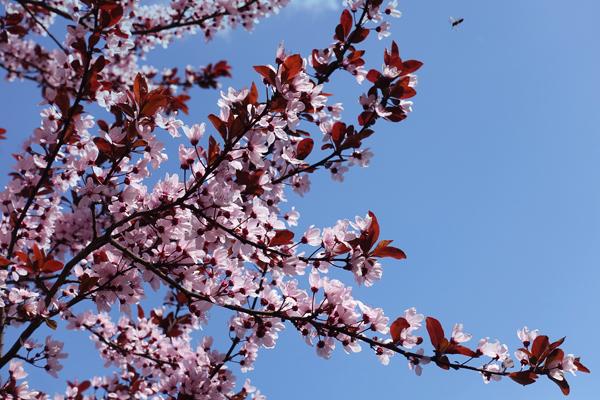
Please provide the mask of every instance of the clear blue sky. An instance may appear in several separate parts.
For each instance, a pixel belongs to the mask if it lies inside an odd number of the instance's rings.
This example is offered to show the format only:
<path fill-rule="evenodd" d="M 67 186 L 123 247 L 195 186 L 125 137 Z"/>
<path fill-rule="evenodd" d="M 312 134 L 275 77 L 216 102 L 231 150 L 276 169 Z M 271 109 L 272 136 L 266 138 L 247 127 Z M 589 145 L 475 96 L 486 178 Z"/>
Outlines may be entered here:
<path fill-rule="evenodd" d="M 323 226 L 373 210 L 380 219 L 383 237 L 392 239 L 409 254 L 406 262 L 386 262 L 384 279 L 370 290 L 358 290 L 369 304 L 383 306 L 391 317 L 411 306 L 440 319 L 446 327 L 460 320 L 475 337 L 491 336 L 516 347 L 515 331 L 525 324 L 556 337 L 567 335 L 566 350 L 580 355 L 592 372 L 600 373 L 600 352 L 597 345 L 600 267 L 600 117 L 599 106 L 600 72 L 600 3 L 594 0 L 564 1 L 401 0 L 402 19 L 393 21 L 393 35 L 405 57 L 423 60 L 414 113 L 401 124 L 381 124 L 369 145 L 376 155 L 369 169 L 353 169 L 342 186 L 324 176 L 313 181 L 313 191 L 303 199 L 290 195 L 302 214 L 303 227 L 312 223 Z M 275 351 L 262 351 L 251 379 L 271 399 L 397 399 L 403 397 L 419 399 L 559 399 L 563 396 L 551 381 L 523 388 L 509 381 L 484 385 L 479 375 L 426 368 L 420 379 L 407 369 L 405 360 L 396 356 L 388 367 L 381 366 L 369 351 L 348 357 L 340 349 L 329 362 L 317 357 L 292 330 L 287 330 Z M 261 22 L 252 34 L 241 31 L 228 32 L 207 45 L 198 37 L 189 38 L 166 50 L 154 51 L 148 61 L 159 66 L 201 65 L 224 58 L 232 63 L 234 78 L 224 83 L 239 88 L 259 79 L 250 66 L 272 62 L 277 43 L 284 38 L 287 48 L 304 53 L 329 43 L 339 12 L 325 6 L 289 8 L 276 17 Z M 38 125 L 38 91 L 32 84 L 0 84 L 0 126 L 8 129 L 8 140 L 0 143 L 0 169 L 7 172 L 19 141 Z M 95 353 L 81 336 L 69 334 L 67 348 L 71 356 L 61 378 L 86 377 L 103 372 Z M 207 114 L 216 110 L 217 92 L 195 92 L 188 122 L 205 120 Z M 597 399 L 600 385 L 596 375 L 571 377 L 572 399 Z M 329 90 L 346 103 L 346 115 L 352 118 L 361 89 L 344 77 Z M 60 391 L 64 382 L 36 372 L 30 378 L 32 386 Z M 380 67 L 382 43 L 370 40 L 366 47 L 370 50 L 369 65 Z M 448 16 L 466 18 L 460 29 L 450 30 Z M 216 335 L 226 332 L 223 322 L 208 329 Z M 0 183 L 7 182 L 3 172 Z"/>

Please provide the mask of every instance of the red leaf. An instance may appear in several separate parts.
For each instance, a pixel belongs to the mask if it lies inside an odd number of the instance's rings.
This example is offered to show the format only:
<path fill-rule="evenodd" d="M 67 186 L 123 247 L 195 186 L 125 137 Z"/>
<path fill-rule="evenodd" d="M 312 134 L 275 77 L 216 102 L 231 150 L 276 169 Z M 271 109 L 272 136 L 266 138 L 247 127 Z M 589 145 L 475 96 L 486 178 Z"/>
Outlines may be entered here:
<path fill-rule="evenodd" d="M 331 130 L 331 135 L 332 139 L 337 147 L 339 147 L 343 140 L 346 132 L 346 124 L 338 121 L 338 122 L 334 123 L 334 124 Z"/>
<path fill-rule="evenodd" d="M 312 151 L 314 146 L 314 141 L 310 138 L 305 138 L 300 141 L 297 146 L 296 154 L 296 158 L 300 160 L 304 160 Z"/>
<path fill-rule="evenodd" d="M 580 362 L 580 358 L 576 358 L 574 362 L 574 363 L 578 370 L 579 371 L 586 373 L 590 373 L 590 370 L 586 367 Z"/>
<path fill-rule="evenodd" d="M 106 121 L 102 120 L 98 120 L 97 123 L 101 130 L 105 132 L 108 132 L 110 128 L 109 127 Z"/>
<path fill-rule="evenodd" d="M 99 7 L 101 12 L 100 19 L 101 25 L 106 28 L 115 25 L 119 22 L 122 17 L 123 13 L 123 9 L 120 5 L 112 3 L 105 3 Z"/>
<path fill-rule="evenodd" d="M 379 79 L 382 76 L 380 72 L 374 69 L 371 69 L 367 74 L 366 79 L 373 83 L 376 83 Z"/>
<path fill-rule="evenodd" d="M 137 103 L 140 104 L 145 97 L 148 91 L 148 89 L 146 81 L 142 74 L 138 73 L 136 76 L 133 87 L 133 92 Z"/>
<path fill-rule="evenodd" d="M 139 303 L 137 306 L 137 309 L 138 319 L 142 319 L 145 318 L 145 313 L 143 309 Z"/>
<path fill-rule="evenodd" d="M 178 292 L 176 295 L 176 300 L 177 300 L 179 304 L 184 305 L 182 304 L 187 304 L 189 301 L 189 299 L 187 295 L 183 292 Z"/>
<path fill-rule="evenodd" d="M 147 117 L 153 116 L 157 112 L 159 108 L 167 106 L 168 102 L 168 97 L 158 94 L 149 98 L 145 101 L 143 106 L 140 112 L 140 116 L 149 116 Z"/>
<path fill-rule="evenodd" d="M 88 380 L 86 380 L 84 381 L 78 385 L 78 395 L 86 390 L 91 387 L 91 382 Z"/>
<path fill-rule="evenodd" d="M 549 375 L 548 374 L 548 378 L 559 386 L 563 395 L 567 396 L 570 392 L 570 388 L 568 382 L 564 378 L 561 380 L 556 379 Z"/>
<path fill-rule="evenodd" d="M 340 24 L 342 28 L 343 32 L 343 39 L 345 39 L 349 34 L 352 28 L 352 16 L 349 10 L 345 8 L 341 15 L 340 20 Z"/>
<path fill-rule="evenodd" d="M 391 112 L 391 115 L 386 116 L 385 119 L 389 120 L 393 122 L 398 122 L 404 120 L 407 116 L 401 106 L 396 106 L 398 107 L 386 107 L 386 111 Z"/>
<path fill-rule="evenodd" d="M 60 262 L 56 260 L 47 260 L 40 269 L 41 272 L 46 272 L 51 273 L 56 272 L 62 270 L 64 265 Z"/>
<path fill-rule="evenodd" d="M 213 165 L 211 164 L 216 160 L 220 153 L 220 149 L 219 145 L 212 135 L 209 138 L 209 145 L 208 158 L 207 160 L 209 165 Z"/>
<path fill-rule="evenodd" d="M 522 385 L 528 385 L 533 383 L 537 380 L 538 376 L 538 375 L 531 371 L 522 371 L 518 372 L 514 372 L 509 374 L 509 377 L 516 382 Z"/>
<path fill-rule="evenodd" d="M 370 32 L 370 30 L 366 28 L 360 28 L 356 29 L 351 38 L 352 43 L 359 43 L 365 40 L 368 36 Z"/>
<path fill-rule="evenodd" d="M 550 352 L 550 353 L 546 359 L 545 363 L 545 367 L 548 368 L 555 361 L 560 361 L 564 358 L 564 354 L 563 350 L 559 349 L 554 349 L 554 350 Z"/>
<path fill-rule="evenodd" d="M 390 332 L 392 339 L 394 343 L 398 343 L 401 342 L 401 335 L 402 331 L 410 327 L 410 325 L 406 319 L 402 317 L 398 317 L 390 326 Z"/>
<path fill-rule="evenodd" d="M 391 52 L 391 56 L 394 57 L 399 57 L 399 49 L 397 43 L 394 41 L 392 41 Z"/>
<path fill-rule="evenodd" d="M 248 104 L 254 105 L 257 103 L 258 97 L 258 91 L 256 86 L 254 82 L 252 82 L 251 88 L 248 95 L 246 99 Z"/>
<path fill-rule="evenodd" d="M 15 25 L 7 28 L 7 31 L 14 35 L 23 36 L 26 34 L 27 34 L 27 29 L 19 25 Z"/>
<path fill-rule="evenodd" d="M 450 366 L 450 362 L 447 356 L 443 355 L 437 359 L 436 364 L 437 365 L 442 369 L 447 370 L 449 370 Z"/>
<path fill-rule="evenodd" d="M 296 55 L 291 55 L 286 58 L 283 64 L 284 71 L 286 76 L 287 80 L 291 80 L 299 74 L 302 68 L 303 64 L 303 58 L 298 54 L 294 54 Z M 283 78 L 283 73 L 282 76 Z"/>
<path fill-rule="evenodd" d="M 38 247 L 38 245 L 34 243 L 33 246 L 33 259 L 36 263 L 40 263 L 44 261 L 45 257 L 45 255 L 42 250 Z"/>
<path fill-rule="evenodd" d="M 407 60 L 402 63 L 402 74 L 404 75 L 409 74 L 418 70 L 423 64 L 422 62 L 415 60 Z"/>
<path fill-rule="evenodd" d="M 82 276 L 86 277 L 81 280 L 79 287 L 79 294 L 85 293 L 87 292 L 95 286 L 96 286 L 99 280 L 99 277 L 89 277 L 86 273 Z"/>
<path fill-rule="evenodd" d="M 369 227 L 367 232 L 368 242 L 367 250 L 371 249 L 373 246 L 377 241 L 379 237 L 380 231 L 380 229 L 377 218 L 373 212 L 369 211 L 368 214 L 371 218 L 371 223 Z"/>
<path fill-rule="evenodd" d="M 567 337 L 564 337 L 554 342 L 549 345 L 548 350 L 549 352 L 557 348 L 561 345 L 562 345 L 566 338 Z"/>
<path fill-rule="evenodd" d="M 547 350 L 549 346 L 549 341 L 548 336 L 541 335 L 536 337 L 532 345 L 531 351 L 532 355 L 535 359 L 535 363 L 537 364 L 543 361 L 540 358 Z"/>
<path fill-rule="evenodd" d="M 0 256 L 0 268 L 6 267 L 7 266 L 11 264 L 11 261 L 8 259 L 2 256 Z"/>
<path fill-rule="evenodd" d="M 414 97 L 417 93 L 415 89 L 412 87 L 404 87 L 402 93 L 399 97 L 401 99 L 406 99 Z"/>
<path fill-rule="evenodd" d="M 395 247 L 389 246 L 387 245 L 393 241 L 390 240 L 384 240 L 379 242 L 377 246 L 371 255 L 375 257 L 380 257 L 382 258 L 387 257 L 396 259 L 400 260 L 406 258 L 406 254 L 401 250 Z"/>
<path fill-rule="evenodd" d="M 376 115 L 374 112 L 370 111 L 364 111 L 359 115 L 358 119 L 359 125 L 363 126 L 366 125 L 376 119 Z"/>
<path fill-rule="evenodd" d="M 460 345 L 452 344 L 454 345 L 450 345 L 446 351 L 446 353 L 451 354 L 458 354 L 463 355 L 469 357 L 477 357 L 478 353 L 464 346 Z"/>
<path fill-rule="evenodd" d="M 439 321 L 432 317 L 426 317 L 426 327 L 433 347 L 437 350 L 439 349 L 445 337 L 443 329 Z"/>
<path fill-rule="evenodd" d="M 294 233 L 288 230 L 277 230 L 275 234 L 271 240 L 269 244 L 269 246 L 276 246 L 283 245 L 291 243 L 292 240 L 294 236 Z"/>
<path fill-rule="evenodd" d="M 7 25 L 15 25 L 19 24 L 22 20 L 24 16 L 23 14 L 17 13 L 7 13 L 5 16 L 5 21 Z"/>
<path fill-rule="evenodd" d="M 96 146 L 100 152 L 106 155 L 110 155 L 112 152 L 112 146 L 106 139 L 97 137 L 93 139 L 93 140 Z"/>
<path fill-rule="evenodd" d="M 213 114 L 209 114 L 208 118 L 215 128 L 219 133 L 224 140 L 227 140 L 227 126 L 225 122 L 223 121 L 217 116 Z"/>
<path fill-rule="evenodd" d="M 27 254 L 21 251 L 16 251 L 15 254 L 16 257 L 23 263 L 27 265 L 30 265 L 31 263 Z"/>

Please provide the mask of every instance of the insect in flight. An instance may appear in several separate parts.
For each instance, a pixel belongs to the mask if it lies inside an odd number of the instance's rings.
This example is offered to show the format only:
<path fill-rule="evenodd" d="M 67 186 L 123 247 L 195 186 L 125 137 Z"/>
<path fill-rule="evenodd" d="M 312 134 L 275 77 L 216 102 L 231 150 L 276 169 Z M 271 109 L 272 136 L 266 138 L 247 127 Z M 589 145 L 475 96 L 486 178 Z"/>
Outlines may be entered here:
<path fill-rule="evenodd" d="M 453 28 L 463 23 L 464 19 L 465 18 L 460 18 L 456 19 L 452 17 L 450 17 L 449 20 Z"/>

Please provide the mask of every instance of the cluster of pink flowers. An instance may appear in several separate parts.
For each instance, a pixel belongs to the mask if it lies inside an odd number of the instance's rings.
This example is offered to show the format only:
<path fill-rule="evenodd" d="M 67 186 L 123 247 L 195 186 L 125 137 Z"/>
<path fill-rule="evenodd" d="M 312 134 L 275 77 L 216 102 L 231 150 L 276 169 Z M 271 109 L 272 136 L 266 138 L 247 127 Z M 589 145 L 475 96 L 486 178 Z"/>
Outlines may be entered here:
<path fill-rule="evenodd" d="M 35 338 L 45 327 L 56 329 L 59 318 L 66 322 L 67 329 L 84 331 L 93 340 L 107 367 L 115 367 L 117 374 L 69 383 L 64 398 L 147 398 L 212 399 L 265 398 L 248 380 L 240 387 L 228 363 L 238 362 L 242 372 L 252 370 L 260 349 L 275 348 L 281 330 L 291 326 L 321 357 L 330 358 L 338 345 L 351 354 L 366 346 L 386 365 L 395 353 L 405 357 L 418 375 L 429 361 L 443 368 L 470 369 L 482 374 L 486 382 L 506 375 L 525 385 L 545 374 L 565 388 L 564 372 L 587 371 L 575 356 L 563 354 L 559 344 L 526 329 L 518 333 L 525 346 L 516 353 L 523 369 L 513 374 L 507 346 L 483 338 L 475 351 L 462 345 L 472 337 L 457 323 L 447 340 L 438 321 L 411 308 L 392 323 L 382 310 L 354 298 L 350 284 L 329 275 L 332 268 L 344 271 L 359 285 L 372 286 L 383 276 L 382 258 L 405 259 L 405 252 L 380 239 L 379 222 L 373 212 L 323 228 L 311 226 L 301 235 L 292 232 L 301 214 L 286 205 L 288 186 L 302 196 L 310 190 L 310 174 L 326 169 L 339 182 L 351 166 L 367 167 L 373 154 L 364 144 L 379 121 L 400 122 L 411 112 L 420 61 L 402 59 L 395 41 L 385 50 L 381 69 L 367 69 L 360 43 L 372 35 L 382 39 L 390 35 L 389 17 L 400 17 L 396 1 L 347 0 L 331 45 L 304 57 L 280 46 L 273 63 L 254 67 L 262 84 L 222 91 L 217 113 L 208 115 L 207 121 L 189 125 L 179 118 L 194 87 L 213 88 L 231 72 L 224 60 L 199 69 L 186 67 L 182 78 L 175 68 L 161 72 L 139 63 L 154 46 L 165 46 L 185 34 L 201 33 L 209 40 L 219 29 L 241 25 L 249 30 L 257 20 L 277 12 L 288 0 L 173 0 L 167 5 L 144 6 L 140 1 L 84 0 L 2 1 L 6 14 L 0 18 L 0 63 L 10 79 L 29 79 L 40 83 L 45 104 L 40 125 L 25 142 L 0 200 L 0 336 L 10 329 L 20 335 L 14 343 L 7 343 L 0 355 L 0 366 L 10 368 L 0 382 L 0 397 L 12 399 L 45 399 L 49 395 L 28 389 L 22 362 L 45 368 L 51 375 L 58 376 L 64 359 L 63 344 L 49 336 L 42 345 Z M 343 105 L 329 103 L 326 85 L 338 70 L 350 72 L 366 89 L 356 97 L 362 109 L 354 124 L 342 119 Z M 214 307 L 229 310 L 229 349 L 217 350 L 209 336 L 198 338 Z M 165 140 L 179 141 L 179 170 L 168 173 L 150 188 L 147 180 L 168 157 Z M 451 354 L 490 359 L 482 368 L 449 360 Z M 48 29 L 57 19 L 65 19 L 69 25 L 61 42 Z M 166 294 L 160 307 L 144 310 L 144 301 L 158 290 Z M 419 331 L 424 321 L 435 353 L 426 357 Z M 50 50 L 36 42 L 36 35 L 49 35 L 56 45 Z M 102 119 L 91 114 L 92 103 L 107 111 Z M 117 322 L 108 315 L 116 306 L 123 314 Z"/>

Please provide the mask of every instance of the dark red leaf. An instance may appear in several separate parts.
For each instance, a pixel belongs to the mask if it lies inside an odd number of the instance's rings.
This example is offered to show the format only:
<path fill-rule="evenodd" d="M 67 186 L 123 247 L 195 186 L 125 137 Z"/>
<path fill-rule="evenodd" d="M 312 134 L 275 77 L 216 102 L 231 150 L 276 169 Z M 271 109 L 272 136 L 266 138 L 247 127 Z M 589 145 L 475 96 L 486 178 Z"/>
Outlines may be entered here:
<path fill-rule="evenodd" d="M 64 91 L 60 90 L 56 95 L 53 101 L 61 111 L 62 115 L 67 115 L 70 107 L 70 102 L 68 94 Z"/>
<path fill-rule="evenodd" d="M 91 289 L 98 283 L 99 279 L 98 277 L 90 277 L 84 274 L 85 278 L 84 278 L 80 281 L 79 290 L 79 294 L 82 294 L 87 292 Z"/>
<path fill-rule="evenodd" d="M 44 259 L 45 259 L 45 255 L 43 252 L 35 242 L 33 245 L 33 260 L 37 263 L 43 263 Z"/>
<path fill-rule="evenodd" d="M 291 80 L 299 74 L 302 68 L 303 64 L 303 58 L 298 54 L 294 54 L 296 55 L 291 55 L 286 58 L 283 64 L 284 71 L 286 76 L 287 80 Z"/>
<path fill-rule="evenodd" d="M 283 245 L 291 243 L 292 240 L 294 236 L 294 233 L 288 230 L 277 230 L 275 234 L 271 240 L 269 244 L 271 246 L 276 246 Z"/>
<path fill-rule="evenodd" d="M 369 210 L 368 214 L 371 218 L 371 223 L 367 231 L 367 236 L 368 240 L 367 245 L 367 250 L 370 250 L 377 241 L 379 237 L 380 231 L 380 229 L 378 221 L 374 213 L 370 211 Z"/>
<path fill-rule="evenodd" d="M 370 32 L 370 30 L 366 28 L 360 28 L 356 29 L 351 38 L 352 43 L 359 43 L 365 40 L 368 36 Z"/>
<path fill-rule="evenodd" d="M 314 141 L 310 138 L 304 138 L 298 143 L 296 153 L 296 158 L 302 160 L 303 160 L 312 152 L 314 145 Z"/>
<path fill-rule="evenodd" d="M 397 43 L 394 41 L 392 41 L 391 51 L 390 55 L 395 58 L 399 57 L 399 49 Z"/>
<path fill-rule="evenodd" d="M 0 256 L 0 268 L 3 268 L 11 264 L 11 261 L 8 259 L 2 256 Z"/>
<path fill-rule="evenodd" d="M 15 25 L 19 24 L 22 20 L 24 16 L 23 14 L 17 13 L 7 13 L 5 16 L 5 21 L 7 25 Z"/>
<path fill-rule="evenodd" d="M 579 371 L 586 373 L 590 373 L 590 370 L 586 367 L 580 362 L 580 358 L 576 358 L 574 362 L 574 363 L 578 370 Z"/>
<path fill-rule="evenodd" d="M 387 245 L 393 241 L 389 240 L 384 240 L 379 242 L 376 248 L 371 254 L 371 256 L 384 258 L 385 257 L 393 258 L 398 260 L 406 258 L 406 254 L 402 250 L 395 247 Z"/>
<path fill-rule="evenodd" d="M 410 327 L 410 325 L 406 319 L 402 317 L 398 317 L 390 326 L 390 334 L 394 343 L 400 343 L 401 341 L 401 335 L 402 331 Z"/>
<path fill-rule="evenodd" d="M 51 273 L 56 272 L 62 270 L 64 266 L 63 263 L 56 260 L 48 260 L 44 262 L 45 263 L 41 266 L 40 271 L 43 272 Z"/>
<path fill-rule="evenodd" d="M 463 355 L 469 357 L 477 357 L 478 353 L 464 346 L 455 344 L 451 344 L 446 350 L 446 353 L 451 354 L 458 354 Z"/>
<path fill-rule="evenodd" d="M 402 74 L 404 75 L 412 73 L 418 70 L 423 64 L 422 62 L 415 60 L 407 60 L 402 63 Z"/>
<path fill-rule="evenodd" d="M 168 97 L 160 95 L 156 95 L 144 102 L 144 104 L 140 112 L 140 116 L 145 116 L 152 117 L 161 108 L 165 108 L 168 104 Z"/>
<path fill-rule="evenodd" d="M 437 350 L 439 349 L 445 337 L 443 329 L 439 321 L 432 317 L 426 317 L 426 327 L 433 347 Z"/>
<path fill-rule="evenodd" d="M 373 83 L 376 83 L 379 79 L 382 76 L 380 72 L 374 69 L 371 69 L 367 74 L 366 79 Z"/>
<path fill-rule="evenodd" d="M 112 154 L 112 146 L 106 139 L 97 137 L 93 139 L 93 140 L 100 153 L 103 153 L 104 155 L 108 155 Z"/>
<path fill-rule="evenodd" d="M 374 121 L 372 120 L 375 120 L 376 116 L 375 112 L 370 111 L 364 111 L 359 115 L 358 119 L 359 125 L 364 126 Z"/>
<path fill-rule="evenodd" d="M 256 86 L 254 82 L 253 82 L 251 86 L 251 88 L 247 97 L 246 100 L 248 104 L 254 105 L 257 103 L 258 97 L 258 91 Z"/>
<path fill-rule="evenodd" d="M 549 341 L 548 336 L 541 335 L 536 337 L 532 345 L 531 352 L 532 356 L 536 360 L 532 360 L 537 364 L 543 362 L 540 358 L 547 350 L 549 347 Z"/>
<path fill-rule="evenodd" d="M 211 164 L 216 160 L 219 155 L 221 151 L 219 145 L 212 135 L 209 138 L 209 145 L 208 158 L 207 160 L 209 165 L 213 165 Z"/>
<path fill-rule="evenodd" d="M 342 28 L 343 32 L 343 39 L 344 39 L 348 36 L 351 31 L 352 27 L 352 16 L 349 10 L 345 8 L 341 15 L 340 20 L 340 24 Z"/>
<path fill-rule="evenodd" d="M 15 26 L 11 26 L 6 29 L 9 32 L 14 35 L 21 36 L 25 36 L 23 35 L 27 34 L 27 29 L 22 26 L 18 25 L 13 25 Z"/>
<path fill-rule="evenodd" d="M 78 387 L 77 394 L 82 393 L 89 389 L 92 385 L 93 384 L 89 381 L 84 381 L 80 383 Z"/>
<path fill-rule="evenodd" d="M 138 73 L 134 81 L 133 90 L 134 96 L 137 103 L 140 104 L 145 97 L 148 91 L 148 89 L 147 84 L 145 79 L 141 73 Z"/>
<path fill-rule="evenodd" d="M 514 381 L 522 385 L 528 385 L 533 383 L 537 380 L 538 376 L 538 375 L 531 371 L 521 371 L 517 372 L 509 373 L 509 377 Z"/>
<path fill-rule="evenodd" d="M 339 147 L 343 140 L 345 136 L 346 130 L 346 124 L 338 121 L 339 122 L 334 123 L 334 124 L 331 130 L 331 135 L 332 139 L 337 147 Z"/>
<path fill-rule="evenodd" d="M 109 127 L 106 121 L 102 120 L 98 120 L 97 123 L 101 130 L 105 131 L 103 132 L 107 132 L 109 131 Z"/>
<path fill-rule="evenodd" d="M 450 366 L 450 362 L 447 356 L 443 355 L 444 356 L 440 356 L 436 361 L 436 363 L 441 369 L 448 370 L 449 370 Z"/>
<path fill-rule="evenodd" d="M 554 349 L 554 350 L 550 352 L 545 361 L 545 367 L 548 368 L 552 365 L 551 364 L 557 361 L 560 362 L 564 358 L 564 354 L 563 350 L 559 349 Z"/>
<path fill-rule="evenodd" d="M 86 390 L 91 387 L 91 383 L 89 380 L 85 380 L 78 385 L 78 395 Z"/>
<path fill-rule="evenodd" d="M 183 305 L 188 303 L 189 302 L 189 298 L 188 297 L 185 293 L 180 291 L 176 295 L 176 299 L 179 304 Z"/>
<path fill-rule="evenodd" d="M 548 378 L 559 386 L 563 395 L 567 396 L 570 392 L 570 388 L 568 382 L 564 378 L 561 380 L 556 379 L 549 375 L 548 374 Z"/>
<path fill-rule="evenodd" d="M 549 352 L 557 348 L 565 342 L 566 337 L 564 337 L 554 342 L 549 345 L 548 350 Z"/>
<path fill-rule="evenodd" d="M 217 116 L 213 114 L 209 114 L 208 118 L 215 128 L 219 133 L 224 140 L 227 140 L 227 126 L 225 122 L 223 121 Z"/>

